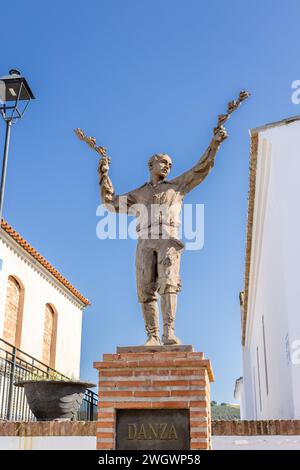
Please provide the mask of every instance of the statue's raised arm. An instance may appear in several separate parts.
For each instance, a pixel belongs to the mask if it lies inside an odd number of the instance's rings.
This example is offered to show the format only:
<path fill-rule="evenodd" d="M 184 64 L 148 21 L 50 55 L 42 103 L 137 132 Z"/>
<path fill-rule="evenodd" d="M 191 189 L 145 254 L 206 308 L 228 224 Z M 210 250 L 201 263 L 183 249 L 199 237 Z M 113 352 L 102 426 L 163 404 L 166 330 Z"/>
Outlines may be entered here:
<path fill-rule="evenodd" d="M 100 190 L 101 199 L 103 204 L 112 204 L 114 200 L 115 196 L 115 193 L 113 185 L 111 180 L 109 176 L 108 175 L 109 165 L 110 161 L 108 157 L 103 157 L 99 159 L 98 168 L 98 174 Z"/>
<path fill-rule="evenodd" d="M 186 194 L 192 190 L 204 180 L 211 170 L 213 168 L 216 155 L 219 149 L 221 144 L 228 136 L 227 132 L 223 126 L 221 126 L 213 137 L 208 147 L 199 160 L 191 169 L 185 172 L 181 175 L 169 181 L 176 186 L 182 194 Z"/>
<path fill-rule="evenodd" d="M 227 109 L 227 113 L 218 116 L 218 123 L 214 130 L 214 135 L 208 147 L 195 166 L 181 175 L 171 180 L 171 183 L 175 185 L 179 189 L 182 194 L 187 194 L 204 180 L 211 170 L 213 168 L 216 155 L 219 149 L 221 144 L 228 136 L 227 132 L 223 125 L 229 118 L 232 113 L 240 106 L 241 102 L 248 98 L 251 94 L 246 91 L 241 91 L 237 100 L 234 100 L 228 103 Z"/>
<path fill-rule="evenodd" d="M 109 157 L 105 156 L 100 158 L 98 166 L 98 174 L 101 200 L 103 205 L 111 212 L 124 213 L 128 214 L 131 207 L 137 202 L 133 190 L 127 193 L 122 195 L 116 195 L 111 179 L 108 174 L 109 167 L 110 161 Z"/>
<path fill-rule="evenodd" d="M 110 157 L 106 154 L 106 148 L 97 145 L 95 137 L 87 137 L 82 129 L 78 128 L 74 130 L 74 131 L 78 138 L 82 141 L 86 142 L 90 148 L 96 151 L 100 158 L 98 164 L 98 175 L 100 190 L 100 194 L 101 200 L 108 210 L 115 212 L 128 212 L 129 207 L 135 203 L 135 199 L 131 193 L 126 194 L 122 196 L 116 196 L 114 188 L 111 179 L 108 174 L 109 168 L 111 161 Z"/>

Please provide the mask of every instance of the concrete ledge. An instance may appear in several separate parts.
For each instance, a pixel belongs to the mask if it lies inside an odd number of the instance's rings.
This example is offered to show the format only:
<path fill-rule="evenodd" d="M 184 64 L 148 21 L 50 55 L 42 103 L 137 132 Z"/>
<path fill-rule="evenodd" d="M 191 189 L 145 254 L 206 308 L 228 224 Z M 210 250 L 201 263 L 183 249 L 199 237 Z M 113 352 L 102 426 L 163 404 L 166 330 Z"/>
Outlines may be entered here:
<path fill-rule="evenodd" d="M 0 421 L 0 436 L 30 437 L 39 436 L 55 436 L 59 437 L 70 436 L 78 436 L 95 437 L 96 433 L 97 421 L 86 422 L 82 421 L 55 421 L 33 422 L 22 422 Z M 225 421 L 219 420 L 217 421 L 212 421 L 212 434 L 215 436 L 246 436 L 287 435 L 300 436 L 300 420 L 279 420 L 257 421 Z"/>
<path fill-rule="evenodd" d="M 216 420 L 212 422 L 212 434 L 216 436 L 242 436 L 275 435 L 300 435 L 300 420 L 269 420 L 253 421 L 239 420 L 234 421 Z"/>
<path fill-rule="evenodd" d="M 29 422 L 0 421 L 0 436 L 15 436 L 19 437 L 36 436 L 96 436 L 96 421 L 51 421 Z"/>

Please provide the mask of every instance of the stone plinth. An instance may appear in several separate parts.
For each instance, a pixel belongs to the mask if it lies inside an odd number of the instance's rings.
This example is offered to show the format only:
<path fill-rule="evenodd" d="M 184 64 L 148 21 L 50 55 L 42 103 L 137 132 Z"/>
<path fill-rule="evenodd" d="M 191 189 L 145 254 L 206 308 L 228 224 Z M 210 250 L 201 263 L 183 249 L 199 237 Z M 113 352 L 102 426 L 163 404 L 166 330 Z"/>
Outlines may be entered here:
<path fill-rule="evenodd" d="M 94 367 L 99 371 L 99 404 L 97 430 L 97 449 L 125 449 L 124 445 L 136 446 L 145 450 L 154 448 L 158 450 L 168 448 L 165 440 L 169 440 L 169 444 L 176 447 L 176 438 L 179 442 L 188 435 L 189 449 L 211 449 L 211 441 L 210 382 L 214 380 L 212 369 L 209 360 L 204 359 L 204 354 L 200 352 L 176 351 L 168 351 L 164 349 L 160 352 L 124 352 L 116 354 L 103 354 L 103 362 L 95 362 Z M 141 413 L 129 412 L 128 433 L 120 432 L 120 417 L 123 412 L 118 410 L 139 410 Z M 182 424 L 183 428 L 176 421 L 181 415 L 188 416 L 188 421 Z M 167 418 L 159 422 L 159 415 L 164 416 L 164 412 L 154 413 L 158 410 L 169 410 L 165 414 Z"/>

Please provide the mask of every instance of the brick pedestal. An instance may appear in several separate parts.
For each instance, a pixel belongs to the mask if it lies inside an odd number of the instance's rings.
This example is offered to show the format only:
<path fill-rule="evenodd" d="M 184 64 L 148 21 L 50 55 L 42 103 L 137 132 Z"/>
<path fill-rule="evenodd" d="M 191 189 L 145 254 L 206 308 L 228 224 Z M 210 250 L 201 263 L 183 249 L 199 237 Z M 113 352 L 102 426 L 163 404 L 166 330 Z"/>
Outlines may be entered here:
<path fill-rule="evenodd" d="M 97 450 L 104 449 L 109 450 L 116 449 L 116 418 L 117 410 L 123 409 L 132 410 L 188 410 L 190 427 L 189 431 L 190 439 L 190 449 L 211 449 L 210 382 L 214 380 L 211 365 L 209 360 L 204 359 L 204 354 L 200 352 L 172 351 L 168 352 L 164 349 L 160 352 L 124 352 L 117 354 L 103 354 L 103 362 L 95 362 L 94 367 L 99 371 L 99 405 L 97 429 Z"/>

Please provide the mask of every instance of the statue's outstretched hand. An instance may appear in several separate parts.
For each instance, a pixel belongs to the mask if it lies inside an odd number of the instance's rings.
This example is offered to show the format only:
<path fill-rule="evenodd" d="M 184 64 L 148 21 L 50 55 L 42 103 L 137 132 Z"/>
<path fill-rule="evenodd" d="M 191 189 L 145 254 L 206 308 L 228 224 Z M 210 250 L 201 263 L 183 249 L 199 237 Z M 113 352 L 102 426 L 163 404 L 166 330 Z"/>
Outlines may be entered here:
<path fill-rule="evenodd" d="M 224 126 L 219 126 L 221 127 L 217 128 L 215 133 L 213 137 L 213 141 L 218 147 L 226 138 L 227 140 L 228 134 Z"/>
<path fill-rule="evenodd" d="M 209 162 L 213 162 L 215 160 L 216 154 L 222 142 L 227 139 L 228 135 L 228 134 L 224 126 L 219 126 L 214 129 L 214 134 L 207 151 L 204 155 L 200 161 L 206 165 L 208 161 Z"/>

